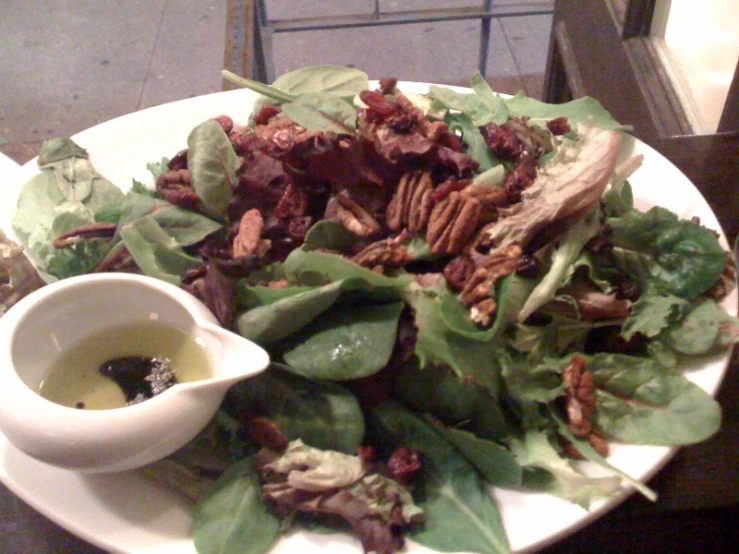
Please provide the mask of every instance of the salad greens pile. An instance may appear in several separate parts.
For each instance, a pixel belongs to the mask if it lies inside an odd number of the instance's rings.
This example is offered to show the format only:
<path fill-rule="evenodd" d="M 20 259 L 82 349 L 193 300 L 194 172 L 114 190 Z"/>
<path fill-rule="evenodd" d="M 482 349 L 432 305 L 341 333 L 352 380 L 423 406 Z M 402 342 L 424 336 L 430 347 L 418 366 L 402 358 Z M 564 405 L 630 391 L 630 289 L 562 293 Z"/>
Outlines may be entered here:
<path fill-rule="evenodd" d="M 618 158 L 620 139 L 627 130 L 591 97 L 553 106 L 519 94 L 509 99 L 493 92 L 479 73 L 471 78 L 471 92 L 432 85 L 426 95 L 403 93 L 394 80 L 383 80 L 375 91 L 360 70 L 318 65 L 288 73 L 269 86 L 225 73 L 226 77 L 262 94 L 246 127 L 235 126 L 225 117 L 201 123 L 188 137 L 187 150 L 149 165 L 157 186 L 136 182 L 127 194 L 97 172 L 85 151 L 68 138 L 46 142 L 38 160 L 41 172 L 24 186 L 12 225 L 39 271 L 59 279 L 91 271 L 138 271 L 182 286 L 203 300 L 226 325 L 268 349 L 273 361 L 267 372 L 232 387 L 215 419 L 190 445 L 144 471 L 179 487 L 197 502 L 193 537 L 199 553 L 266 552 L 293 523 L 318 531 L 350 527 L 368 552 L 391 553 L 402 547 L 404 534 L 436 551 L 508 552 L 505 528 L 487 486 L 547 492 L 583 506 L 621 491 L 624 480 L 652 499 L 655 493 L 607 463 L 607 442 L 685 446 L 709 438 L 720 427 L 721 411 L 715 400 L 683 375 L 684 365 L 727 349 L 739 339 L 739 321 L 719 305 L 733 285 L 732 262 L 713 231 L 659 207 L 637 212 L 628 179 L 640 160 Z M 573 455 L 609 469 L 609 476 L 587 477 L 573 461 Z M 458 208 L 436 209 L 447 201 Z M 389 216 L 393 201 L 400 216 Z"/>

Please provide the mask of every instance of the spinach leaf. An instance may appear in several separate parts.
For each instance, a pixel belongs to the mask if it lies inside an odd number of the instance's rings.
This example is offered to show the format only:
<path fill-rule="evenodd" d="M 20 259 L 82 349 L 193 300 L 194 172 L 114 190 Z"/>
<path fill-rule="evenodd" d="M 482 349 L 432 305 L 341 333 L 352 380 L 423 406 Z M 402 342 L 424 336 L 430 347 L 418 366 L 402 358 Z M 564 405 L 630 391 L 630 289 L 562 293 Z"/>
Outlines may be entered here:
<path fill-rule="evenodd" d="M 202 123 L 192 130 L 187 140 L 188 148 L 187 160 L 193 187 L 200 198 L 208 215 L 220 221 L 227 221 L 226 209 L 237 184 L 236 171 L 239 166 L 239 161 L 230 140 L 219 123 L 212 119 Z"/>
<path fill-rule="evenodd" d="M 250 458 L 245 458 L 231 467 L 218 479 L 213 487 L 200 498 L 195 507 L 193 527 L 193 540 L 199 554 L 262 554 L 269 550 L 280 535 L 281 525 L 279 518 L 263 503 L 259 479 L 252 467 Z"/>
<path fill-rule="evenodd" d="M 400 314 L 405 305 L 402 301 L 382 304 L 359 304 L 351 305 L 344 303 L 335 306 L 320 315 L 289 339 L 283 353 L 284 360 L 296 372 L 311 378 L 340 380 L 353 379 L 372 375 L 384 367 L 388 362 L 396 341 L 397 326 Z"/>
<path fill-rule="evenodd" d="M 335 96 L 350 99 L 369 87 L 369 81 L 366 73 L 358 69 L 332 65 L 318 65 L 304 67 L 284 74 L 278 77 L 271 85 L 285 93 L 296 96 L 308 93 L 322 92 L 331 94 Z"/>
<path fill-rule="evenodd" d="M 325 381 L 316 381 L 294 374 L 290 368 L 273 363 L 267 370 L 249 380 L 240 382 L 230 389 L 224 402 L 224 408 L 228 413 L 252 416 L 262 416 L 272 420 L 289 440 L 302 439 L 305 443 L 317 448 L 354 454 L 364 437 L 364 416 L 354 395 L 339 384 Z"/>
<path fill-rule="evenodd" d="M 338 281 L 324 286 L 308 289 L 296 288 L 294 294 L 271 303 L 260 306 L 254 307 L 237 316 L 236 323 L 240 335 L 262 345 L 274 342 L 290 335 L 304 326 L 331 306 L 339 298 L 344 282 Z"/>
<path fill-rule="evenodd" d="M 471 464 L 441 435 L 414 413 L 396 402 L 386 401 L 374 409 L 371 415 L 371 423 L 380 443 L 390 447 L 403 445 L 418 449 L 422 457 L 421 474 L 416 486 L 417 502 L 424 512 L 425 524 L 410 534 L 413 539 L 427 547 L 444 552 L 457 552 L 462 551 L 497 554 L 510 552 L 501 517 L 480 476 Z"/>
<path fill-rule="evenodd" d="M 596 389 L 597 405 L 593 423 L 606 437 L 631 444 L 686 445 L 702 441 L 714 434 L 720 426 L 721 414 L 720 406 L 711 396 L 680 373 L 664 366 L 653 360 L 613 354 L 598 354 L 586 359 L 589 368 L 592 372 Z"/>
<path fill-rule="evenodd" d="M 706 299 L 688 308 L 688 312 L 682 320 L 673 324 L 661 334 L 658 338 L 679 353 L 691 355 L 707 354 L 724 349 L 731 341 L 727 342 L 722 331 L 722 326 L 726 324 L 730 316 L 712 300 Z"/>
<path fill-rule="evenodd" d="M 553 419 L 557 424 L 559 433 L 586 459 L 596 464 L 621 477 L 631 484 L 648 499 L 654 501 L 657 499 L 657 494 L 643 483 L 608 463 L 606 459 L 597 452 L 587 440 L 576 437 L 571 431 L 569 426 L 553 407 L 550 406 L 550 413 Z"/>
<path fill-rule="evenodd" d="M 448 425 L 463 427 L 479 436 L 487 439 L 496 440 L 506 437 L 510 431 L 504 416 L 499 398 L 490 395 L 486 389 L 470 380 L 464 380 L 445 367 L 430 365 L 420 368 L 416 360 L 412 360 L 398 371 L 395 381 L 394 396 L 411 408 L 420 413 L 428 413 Z"/>
<path fill-rule="evenodd" d="M 182 274 L 203 262 L 200 258 L 189 254 L 184 251 L 178 242 L 165 231 L 153 216 L 149 215 L 135 220 L 119 229 L 121 238 L 127 249 L 140 269 L 147 275 L 161 279 L 176 285 L 180 283 Z"/>
<path fill-rule="evenodd" d="M 386 288 L 392 290 L 401 290 L 406 287 L 411 280 L 407 274 L 400 272 L 396 275 L 383 275 L 358 265 L 346 258 L 332 253 L 310 250 L 305 246 L 292 251 L 284 263 L 283 267 L 285 275 L 290 282 L 301 285 L 320 285 L 344 279 L 358 278 L 367 283 L 368 287 Z"/>
<path fill-rule="evenodd" d="M 565 116 L 571 124 L 580 123 L 594 125 L 603 129 L 630 130 L 630 126 L 623 125 L 616 121 L 606 109 L 596 100 L 590 97 L 584 97 L 560 104 L 548 104 L 527 96 L 522 93 L 518 93 L 514 97 L 503 100 L 511 115 L 515 116 L 549 120 Z"/>
<path fill-rule="evenodd" d="M 479 437 L 468 431 L 451 427 L 446 427 L 435 422 L 431 422 L 442 436 L 461 452 L 464 456 L 477 470 L 490 485 L 504 487 L 515 487 L 522 485 L 522 469 L 509 449 L 494 441 Z"/>
<path fill-rule="evenodd" d="M 330 219 L 324 219 L 317 222 L 310 228 L 305 237 L 302 249 L 306 251 L 310 251 L 320 249 L 327 249 L 342 252 L 346 251 L 358 242 L 359 237 L 347 229 L 343 224 L 338 221 Z"/>
<path fill-rule="evenodd" d="M 343 134 L 353 134 L 356 129 L 357 112 L 351 104 L 345 100 L 327 93 L 307 93 L 301 95 L 293 102 L 284 103 L 281 107 L 283 113 L 289 117 L 292 121 L 308 130 L 323 131 L 331 131 Z"/>
<path fill-rule="evenodd" d="M 606 223 L 611 230 L 610 239 L 615 247 L 613 251 L 613 260 L 621 269 L 640 281 L 647 287 L 656 287 L 660 291 L 686 299 L 691 299 L 703 293 L 716 282 L 724 268 L 726 255 L 715 234 L 706 228 L 689 221 L 681 220 L 673 213 L 661 207 L 654 207 L 646 213 L 631 211 L 618 218 L 609 218 Z"/>
<path fill-rule="evenodd" d="M 61 234 L 83 224 L 97 222 L 96 213 L 120 202 L 123 197 L 122 192 L 98 173 L 89 161 L 86 151 L 68 138 L 46 141 L 42 147 L 39 157 L 40 174 L 35 176 L 23 185 L 12 221 L 12 226 L 20 240 L 28 249 L 30 256 L 39 268 L 59 278 L 63 278 L 87 272 L 103 259 L 109 247 L 109 240 L 78 241 L 70 247 L 61 249 L 54 247 L 51 242 Z"/>

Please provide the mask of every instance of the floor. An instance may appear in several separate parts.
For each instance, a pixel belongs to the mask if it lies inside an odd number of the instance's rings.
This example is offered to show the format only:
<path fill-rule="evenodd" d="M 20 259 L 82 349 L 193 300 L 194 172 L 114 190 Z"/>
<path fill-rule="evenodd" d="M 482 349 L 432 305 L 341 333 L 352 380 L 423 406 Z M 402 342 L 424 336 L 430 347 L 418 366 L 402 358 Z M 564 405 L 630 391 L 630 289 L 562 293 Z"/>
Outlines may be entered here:
<path fill-rule="evenodd" d="M 44 139 L 73 134 L 108 119 L 154 105 L 221 90 L 227 20 L 227 0 L 33 0 L 1 0 L 0 5 L 0 139 L 0 150 L 21 164 L 34 157 Z M 274 35 L 274 63 L 277 74 L 306 65 L 322 63 L 350 64 L 363 69 L 373 78 L 394 75 L 404 79 L 464 85 L 477 67 L 480 23 L 474 20 L 346 30 L 297 32 Z M 551 18 L 546 15 L 492 19 L 487 75 L 495 90 L 511 93 L 522 91 L 540 97 Z M 269 19 L 372 13 L 375 0 L 266 0 Z M 435 0 L 378 1 L 382 12 L 425 9 L 439 6 Z M 480 0 L 446 0 L 444 6 L 480 6 Z M 526 0 L 498 0 L 494 4 L 519 3 Z"/>

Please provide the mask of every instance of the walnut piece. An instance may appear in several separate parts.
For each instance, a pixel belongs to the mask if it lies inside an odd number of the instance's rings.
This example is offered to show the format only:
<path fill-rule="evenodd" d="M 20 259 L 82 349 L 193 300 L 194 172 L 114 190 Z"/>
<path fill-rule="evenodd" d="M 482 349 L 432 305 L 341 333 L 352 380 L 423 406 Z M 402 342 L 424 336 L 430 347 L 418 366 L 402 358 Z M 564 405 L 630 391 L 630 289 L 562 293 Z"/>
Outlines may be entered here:
<path fill-rule="evenodd" d="M 437 203 L 432 210 L 429 220 L 426 233 L 426 240 L 432 251 L 437 254 L 452 255 L 459 254 L 477 229 L 482 210 L 482 205 L 475 198 L 462 196 L 460 192 L 454 191 Z"/>
<path fill-rule="evenodd" d="M 398 186 L 386 209 L 386 221 L 389 228 L 394 232 L 406 228 L 413 233 L 417 233 L 424 229 L 428 222 L 432 209 L 431 195 L 433 191 L 433 185 L 429 173 L 416 171 L 404 174 L 399 181 Z"/>

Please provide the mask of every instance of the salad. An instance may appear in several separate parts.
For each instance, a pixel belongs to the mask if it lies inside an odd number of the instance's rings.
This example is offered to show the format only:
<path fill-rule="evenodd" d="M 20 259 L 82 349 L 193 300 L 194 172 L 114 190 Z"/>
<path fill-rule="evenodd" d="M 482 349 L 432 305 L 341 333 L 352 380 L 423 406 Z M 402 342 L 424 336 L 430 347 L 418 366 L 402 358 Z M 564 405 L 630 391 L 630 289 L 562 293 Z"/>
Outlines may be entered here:
<path fill-rule="evenodd" d="M 365 74 L 353 69 L 315 66 L 284 75 L 270 86 L 242 81 L 263 94 L 247 127 L 235 126 L 227 116 L 204 122 L 189 135 L 187 150 L 150 165 L 155 186 L 136 182 L 127 194 L 98 174 L 86 152 L 67 138 L 46 143 L 38 159 L 42 172 L 23 188 L 12 226 L 35 264 L 23 263 L 17 247 L 3 247 L 13 255 L 2 290 L 4 306 L 43 281 L 29 279 L 39 269 L 48 280 L 91 271 L 138 271 L 179 284 L 203 300 L 223 323 L 269 349 L 274 362 L 267 373 L 233 387 L 212 424 L 187 447 L 146 470 L 180 488 L 195 500 L 194 543 L 200 552 L 264 552 L 290 526 L 352 529 L 367 551 L 392 552 L 402 547 L 404 535 L 437 551 L 507 552 L 506 534 L 486 485 L 548 492 L 582 505 L 619 492 L 626 481 L 653 498 L 653 492 L 607 464 L 608 442 L 687 445 L 710 437 L 720 425 L 719 405 L 679 371 L 686 360 L 726 349 L 737 340 L 737 321 L 716 303 L 733 287 L 733 265 L 712 231 L 660 208 L 635 211 L 627 178 L 640 161 L 619 156 L 625 129 L 591 98 L 553 107 L 522 96 L 502 99 L 476 74 L 469 92 L 431 86 L 427 95 L 404 94 L 390 78 L 372 90 Z M 605 467 L 609 474 L 593 477 L 580 471 L 576 456 Z"/>

